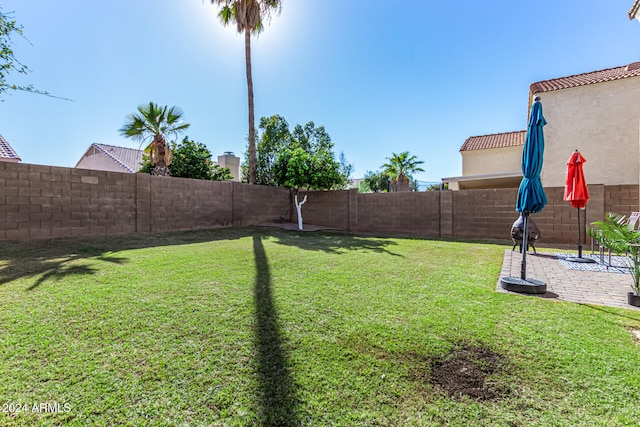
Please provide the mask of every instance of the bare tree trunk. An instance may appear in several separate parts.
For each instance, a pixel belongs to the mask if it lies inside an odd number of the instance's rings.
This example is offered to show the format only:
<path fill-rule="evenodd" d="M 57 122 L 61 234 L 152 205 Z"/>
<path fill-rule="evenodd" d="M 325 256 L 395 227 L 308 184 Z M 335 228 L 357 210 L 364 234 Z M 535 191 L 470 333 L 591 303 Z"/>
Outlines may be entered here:
<path fill-rule="evenodd" d="M 301 212 L 302 205 L 307 202 L 307 195 L 305 195 L 304 199 L 300 202 L 298 202 L 298 196 L 296 193 L 295 198 L 295 204 L 297 212 L 298 222 L 298 228 L 299 230 L 303 230 L 303 222 Z"/>
<path fill-rule="evenodd" d="M 248 104 L 249 126 L 249 184 L 256 184 L 256 159 L 255 136 L 254 104 L 253 84 L 252 80 L 251 59 L 251 28 L 245 28 L 245 48 L 246 70 L 248 93 Z"/>

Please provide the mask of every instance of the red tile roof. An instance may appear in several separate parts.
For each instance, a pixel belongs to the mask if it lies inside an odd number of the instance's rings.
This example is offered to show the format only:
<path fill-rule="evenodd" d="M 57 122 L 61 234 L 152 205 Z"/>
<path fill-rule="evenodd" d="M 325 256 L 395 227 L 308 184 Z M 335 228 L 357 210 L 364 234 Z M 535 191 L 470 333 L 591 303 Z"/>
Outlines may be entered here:
<path fill-rule="evenodd" d="M 20 161 L 22 160 L 20 158 L 15 151 L 4 138 L 0 134 L 0 158 L 9 159 L 14 159 Z"/>
<path fill-rule="evenodd" d="M 94 143 L 92 146 L 129 172 L 134 173 L 139 170 L 142 162 L 143 151 L 124 147 L 114 146 L 104 144 Z"/>
<path fill-rule="evenodd" d="M 532 94 L 547 92 L 598 83 L 600 83 L 632 77 L 640 76 L 640 62 L 636 62 L 628 65 L 602 70 L 538 82 L 531 84 L 530 89 Z M 636 1 L 640 3 L 640 0 Z"/>
<path fill-rule="evenodd" d="M 640 8 L 640 0 L 635 0 L 633 5 L 629 11 L 628 13 L 630 20 L 633 20 L 638 12 L 638 11 Z"/>
<path fill-rule="evenodd" d="M 464 142 L 460 150 L 461 151 L 466 151 L 508 147 L 525 145 L 524 143 L 526 136 L 526 130 L 519 131 L 470 137 Z"/>

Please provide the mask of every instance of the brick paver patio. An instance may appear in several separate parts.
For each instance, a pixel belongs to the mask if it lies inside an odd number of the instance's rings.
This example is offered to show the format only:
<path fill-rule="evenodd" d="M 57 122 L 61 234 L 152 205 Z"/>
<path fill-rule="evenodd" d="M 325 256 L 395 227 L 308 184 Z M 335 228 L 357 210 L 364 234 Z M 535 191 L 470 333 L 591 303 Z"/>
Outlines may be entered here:
<path fill-rule="evenodd" d="M 554 253 L 540 253 L 536 254 L 528 253 L 526 258 L 527 262 L 526 277 L 543 281 L 547 284 L 547 293 L 540 295 L 531 295 L 545 298 L 556 299 L 570 302 L 608 306 L 639 310 L 639 308 L 627 305 L 627 294 L 631 289 L 632 279 L 631 275 L 627 273 L 600 271 L 584 271 L 570 269 L 564 266 L 562 261 Z M 517 251 L 505 250 L 504 260 L 500 277 L 511 276 L 520 277 L 521 269 L 522 254 Z M 502 289 L 499 279 L 496 287 L 499 292 L 512 293 Z"/>

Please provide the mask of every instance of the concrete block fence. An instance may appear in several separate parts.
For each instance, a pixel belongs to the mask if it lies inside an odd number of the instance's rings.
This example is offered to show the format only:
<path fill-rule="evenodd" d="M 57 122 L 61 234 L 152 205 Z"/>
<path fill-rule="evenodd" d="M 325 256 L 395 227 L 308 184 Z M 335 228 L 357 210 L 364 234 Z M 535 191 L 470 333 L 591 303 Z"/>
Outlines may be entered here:
<path fill-rule="evenodd" d="M 218 182 L 176 178 L 158 177 L 142 174 L 131 174 L 14 163 L 0 162 L 0 240 L 22 240 L 58 237 L 137 233 L 239 226 L 272 221 L 290 209 L 289 190 L 270 187 L 255 188 L 235 182 Z"/>
<path fill-rule="evenodd" d="M 26 164 L 0 162 L 0 240 L 23 240 L 73 236 L 141 233 L 240 226 L 274 222 L 283 214 L 297 221 L 289 189 L 248 185 L 235 182 L 218 182 Z M 303 207 L 303 222 L 358 233 L 373 233 L 430 237 L 509 239 L 511 225 L 518 215 L 515 211 L 516 189 L 511 189 L 478 190 L 369 194 L 359 194 L 357 190 L 308 192 L 308 201 Z M 577 238 L 577 211 L 562 200 L 563 188 L 546 188 L 549 204 L 542 212 L 533 216 L 541 231 L 543 243 L 575 243 Z M 613 211 L 624 214 L 639 210 L 639 187 L 635 185 L 604 186 L 592 184 L 589 188 L 591 196 L 587 209 L 587 222 L 603 219 L 604 212 Z"/>
<path fill-rule="evenodd" d="M 305 221 L 316 225 L 340 228 L 354 232 L 404 235 L 424 237 L 439 237 L 510 240 L 510 228 L 519 215 L 515 210 L 517 189 L 488 189 L 482 190 L 442 191 L 428 192 L 360 194 L 355 190 L 336 192 L 309 192 L 308 202 L 303 206 L 303 217 Z M 577 210 L 563 200 L 564 188 L 554 187 L 545 189 L 549 202 L 543 211 L 532 216 L 541 231 L 541 243 L 563 244 L 577 243 L 578 229 Z M 626 215 L 639 209 L 639 185 L 606 186 L 602 185 L 589 185 L 590 197 L 586 212 L 587 224 L 603 219 L 605 212 L 612 211 Z M 581 212 L 581 224 L 585 225 L 584 218 L 585 212 Z M 585 234 L 583 243 L 588 242 Z"/>

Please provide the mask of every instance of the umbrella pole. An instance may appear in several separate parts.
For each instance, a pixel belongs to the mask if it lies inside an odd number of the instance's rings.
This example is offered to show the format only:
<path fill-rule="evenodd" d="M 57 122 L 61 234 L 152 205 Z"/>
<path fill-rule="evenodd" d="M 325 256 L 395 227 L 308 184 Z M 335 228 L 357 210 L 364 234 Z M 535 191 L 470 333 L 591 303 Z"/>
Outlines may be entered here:
<path fill-rule="evenodd" d="M 526 258 L 528 246 L 528 216 L 529 214 L 525 212 L 524 215 L 524 224 L 523 237 L 522 250 L 521 275 L 521 279 L 526 281 Z"/>
<path fill-rule="evenodd" d="M 591 258 L 583 258 L 583 249 L 582 245 L 583 237 L 581 222 L 580 217 L 580 208 L 577 209 L 578 221 L 578 257 L 571 256 L 573 257 L 565 257 L 565 261 L 585 263 L 593 263 L 596 261 Z M 585 224 L 586 222 L 586 208 L 585 210 Z"/>
<path fill-rule="evenodd" d="M 522 213 L 524 227 L 522 237 L 522 252 L 521 273 L 520 277 L 512 276 L 502 277 L 500 280 L 501 287 L 507 291 L 531 294 L 544 294 L 547 290 L 547 284 L 539 280 L 526 278 L 526 261 L 528 246 L 528 237 L 529 213 Z"/>
<path fill-rule="evenodd" d="M 580 217 L 580 209 L 578 206 L 577 210 L 578 218 L 578 258 L 582 258 L 582 238 L 581 234 Z"/>

